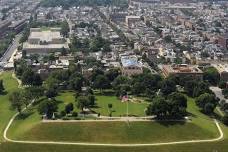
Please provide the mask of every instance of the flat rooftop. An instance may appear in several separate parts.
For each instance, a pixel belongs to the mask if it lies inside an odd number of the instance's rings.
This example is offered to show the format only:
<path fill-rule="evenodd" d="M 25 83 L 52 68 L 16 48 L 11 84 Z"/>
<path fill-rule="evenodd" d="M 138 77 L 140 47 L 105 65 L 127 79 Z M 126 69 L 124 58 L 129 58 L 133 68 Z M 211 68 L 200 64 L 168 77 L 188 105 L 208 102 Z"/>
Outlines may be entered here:
<path fill-rule="evenodd" d="M 61 44 L 50 44 L 46 45 L 32 44 L 26 42 L 26 43 L 23 44 L 23 49 L 55 49 L 64 48 L 68 49 L 69 47 L 67 43 Z"/>
<path fill-rule="evenodd" d="M 202 70 L 201 71 L 198 67 L 191 65 L 182 64 L 178 65 L 163 65 L 163 69 L 164 69 L 170 73 L 203 73 Z"/>
<path fill-rule="evenodd" d="M 121 58 L 121 62 L 123 66 L 123 67 L 136 66 L 141 67 L 141 64 L 139 64 L 137 57 L 133 55 L 134 56 L 122 56 Z"/>
<path fill-rule="evenodd" d="M 57 31 L 54 32 L 52 31 L 42 31 L 40 32 L 31 32 L 29 38 L 30 39 L 41 39 L 39 40 L 44 41 L 48 42 L 53 40 L 51 39 L 60 39 L 63 37 L 59 34 L 61 33 Z"/>

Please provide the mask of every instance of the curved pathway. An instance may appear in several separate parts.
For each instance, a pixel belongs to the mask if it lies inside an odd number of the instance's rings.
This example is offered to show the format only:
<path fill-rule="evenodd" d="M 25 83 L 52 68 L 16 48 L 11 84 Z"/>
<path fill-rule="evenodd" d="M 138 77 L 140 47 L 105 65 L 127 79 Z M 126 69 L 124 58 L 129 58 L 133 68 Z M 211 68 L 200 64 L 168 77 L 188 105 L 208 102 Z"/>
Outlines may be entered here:
<path fill-rule="evenodd" d="M 45 144 L 62 145 L 74 145 L 91 146 L 109 146 L 124 147 L 128 147 L 145 146 L 154 146 L 169 145 L 182 144 L 193 143 L 197 143 L 214 142 L 219 141 L 223 139 L 224 134 L 217 120 L 215 118 L 214 121 L 218 129 L 220 135 L 219 136 L 219 137 L 213 139 L 197 140 L 178 141 L 174 142 L 164 142 L 156 143 L 138 144 L 116 144 L 96 143 L 78 142 L 64 142 L 46 141 L 34 141 L 18 140 L 14 140 L 7 137 L 7 133 L 10 127 L 14 120 L 19 114 L 20 113 L 16 113 L 10 120 L 7 126 L 4 131 L 4 139 L 9 142 L 19 143 L 30 144 Z M 22 111 L 22 112 L 26 110 L 28 108 L 24 108 Z M 28 106 L 29 107 L 31 106 L 33 102 Z"/>

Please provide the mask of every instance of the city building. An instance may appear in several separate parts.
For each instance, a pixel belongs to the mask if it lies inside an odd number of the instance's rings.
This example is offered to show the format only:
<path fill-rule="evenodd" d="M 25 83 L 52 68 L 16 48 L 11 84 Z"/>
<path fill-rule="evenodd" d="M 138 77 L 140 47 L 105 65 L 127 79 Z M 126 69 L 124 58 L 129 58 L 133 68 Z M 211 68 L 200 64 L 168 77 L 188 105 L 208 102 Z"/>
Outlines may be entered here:
<path fill-rule="evenodd" d="M 218 42 L 224 49 L 228 49 L 228 33 L 226 33 L 226 34 L 218 37 Z"/>
<path fill-rule="evenodd" d="M 220 80 L 223 81 L 228 81 L 228 64 L 214 64 L 213 66 L 216 68 L 220 75 Z"/>
<path fill-rule="evenodd" d="M 138 60 L 136 56 L 134 55 L 131 55 L 127 56 L 122 56 L 121 59 L 122 68 L 121 66 L 122 75 L 127 76 L 131 76 L 143 73 L 143 71 L 142 64 L 138 62 Z"/>
<path fill-rule="evenodd" d="M 140 16 L 126 16 L 126 20 L 125 21 L 127 26 L 129 27 L 136 22 L 139 22 L 141 20 Z"/>
<path fill-rule="evenodd" d="M 69 48 L 68 44 L 66 40 L 60 33 L 60 29 L 58 28 L 52 28 L 48 30 L 45 30 L 45 31 L 39 28 L 31 28 L 30 31 L 30 35 L 27 42 L 23 44 L 23 51 L 24 49 L 27 53 L 28 54 L 44 54 L 61 51 L 61 49 L 66 48 L 64 49 L 69 50 Z"/>
<path fill-rule="evenodd" d="M 7 20 L 3 20 L 5 21 L 0 21 L 0 37 L 5 36 L 3 35 L 7 32 L 5 31 L 8 31 L 9 28 L 8 27 L 11 23 L 11 21 Z"/>
<path fill-rule="evenodd" d="M 164 76 L 167 77 L 171 75 L 179 76 L 183 77 L 181 76 L 190 76 L 194 78 L 202 80 L 203 78 L 203 74 L 202 69 L 201 71 L 198 67 L 191 65 L 184 64 L 181 64 L 177 65 L 162 65 L 162 69 L 161 69 Z"/>

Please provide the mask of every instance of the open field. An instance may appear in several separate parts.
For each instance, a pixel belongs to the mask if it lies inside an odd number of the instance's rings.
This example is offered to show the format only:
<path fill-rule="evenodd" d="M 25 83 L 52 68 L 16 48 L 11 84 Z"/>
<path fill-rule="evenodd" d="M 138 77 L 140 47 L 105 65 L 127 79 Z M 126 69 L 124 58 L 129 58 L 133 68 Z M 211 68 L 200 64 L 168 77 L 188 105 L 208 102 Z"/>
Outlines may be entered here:
<path fill-rule="evenodd" d="M 115 96 L 111 95 L 105 95 L 95 94 L 96 96 L 96 107 L 91 109 L 97 113 L 99 113 L 104 116 L 109 116 L 109 113 L 108 104 L 112 104 L 113 105 L 112 112 L 113 110 L 112 115 L 115 116 L 121 116 L 126 115 L 127 111 L 127 104 L 125 101 L 124 103 Z M 80 112 L 80 111 L 76 106 L 76 104 L 73 92 L 66 92 L 64 93 L 60 93 L 58 97 L 56 99 L 63 102 L 60 104 L 59 105 L 59 111 L 60 111 L 64 110 L 65 105 L 66 105 L 69 103 L 73 103 L 75 108 L 74 111 Z M 129 115 L 141 116 L 145 116 L 145 110 L 148 105 L 149 104 L 143 103 L 135 103 L 129 102 L 128 106 L 129 111 Z"/>

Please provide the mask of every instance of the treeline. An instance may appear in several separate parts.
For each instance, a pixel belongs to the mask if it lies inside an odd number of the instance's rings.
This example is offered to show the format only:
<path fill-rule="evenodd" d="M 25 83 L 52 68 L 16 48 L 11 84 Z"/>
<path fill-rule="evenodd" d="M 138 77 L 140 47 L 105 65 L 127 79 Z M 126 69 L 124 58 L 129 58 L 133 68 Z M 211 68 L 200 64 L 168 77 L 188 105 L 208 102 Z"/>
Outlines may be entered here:
<path fill-rule="evenodd" d="M 111 5 L 123 7 L 127 7 L 128 5 L 128 1 L 126 0 L 44 0 L 41 2 L 41 6 L 46 7 L 54 7 L 61 6 L 66 9 L 70 8 L 68 7 L 77 6 L 104 6 Z"/>

